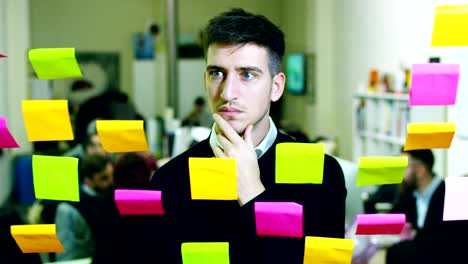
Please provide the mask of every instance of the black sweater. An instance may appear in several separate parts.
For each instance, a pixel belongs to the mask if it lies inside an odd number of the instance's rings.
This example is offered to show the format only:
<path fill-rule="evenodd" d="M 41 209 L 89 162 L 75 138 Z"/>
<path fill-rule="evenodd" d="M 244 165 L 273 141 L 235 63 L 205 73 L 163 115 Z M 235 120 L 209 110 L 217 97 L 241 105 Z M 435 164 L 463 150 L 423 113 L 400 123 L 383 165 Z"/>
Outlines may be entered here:
<path fill-rule="evenodd" d="M 276 144 L 284 142 L 293 142 L 293 139 L 279 132 L 274 144 L 258 161 L 260 169 L 261 181 L 267 190 L 240 208 L 238 201 L 225 201 L 191 200 L 188 161 L 188 157 L 214 157 L 208 138 L 172 160 L 156 172 L 151 180 L 151 190 L 162 190 L 162 199 L 166 215 L 159 218 L 148 230 L 149 242 L 154 246 L 157 263 L 181 263 L 181 242 L 229 242 L 230 263 L 286 263 L 290 264 L 303 263 L 304 247 L 304 238 L 291 238 L 256 236 L 254 209 L 254 203 L 258 201 L 276 201 L 295 202 L 304 206 L 303 219 L 305 236 L 312 236 L 344 238 L 345 203 L 346 193 L 344 178 L 341 168 L 335 158 L 325 155 L 323 184 L 275 184 L 275 154 Z"/>

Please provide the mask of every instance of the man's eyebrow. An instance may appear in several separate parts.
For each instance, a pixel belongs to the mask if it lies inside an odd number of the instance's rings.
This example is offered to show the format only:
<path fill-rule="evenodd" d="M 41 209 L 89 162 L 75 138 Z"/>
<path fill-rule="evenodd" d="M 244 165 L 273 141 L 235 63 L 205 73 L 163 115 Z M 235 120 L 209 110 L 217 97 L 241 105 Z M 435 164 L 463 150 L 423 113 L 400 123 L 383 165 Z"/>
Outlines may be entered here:
<path fill-rule="evenodd" d="M 205 71 L 214 70 L 220 71 L 224 70 L 224 68 L 220 66 L 214 65 L 209 65 L 207 66 Z"/>
<path fill-rule="evenodd" d="M 253 66 L 247 66 L 245 67 L 240 67 L 239 66 L 238 71 L 251 71 L 256 72 L 260 74 L 263 74 L 263 72 L 260 68 Z"/>

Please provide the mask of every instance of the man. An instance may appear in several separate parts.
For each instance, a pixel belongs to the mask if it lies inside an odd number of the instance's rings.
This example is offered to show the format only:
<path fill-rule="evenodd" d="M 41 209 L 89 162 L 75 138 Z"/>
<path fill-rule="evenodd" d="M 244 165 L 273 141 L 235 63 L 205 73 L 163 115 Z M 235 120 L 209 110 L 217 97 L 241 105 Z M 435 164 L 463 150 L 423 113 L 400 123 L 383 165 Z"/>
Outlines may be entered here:
<path fill-rule="evenodd" d="M 151 179 L 151 189 L 162 190 L 163 203 L 166 215 L 152 227 L 155 234 L 150 242 L 161 251 L 157 253 L 161 259 L 159 263 L 181 263 L 181 242 L 229 242 L 230 263 L 303 263 L 304 247 L 304 238 L 292 238 L 256 236 L 254 208 L 254 203 L 260 201 L 280 201 L 295 202 L 304 206 L 304 235 L 314 236 L 344 238 L 345 201 L 346 195 L 343 173 L 336 160 L 327 155 L 325 159 L 323 185 L 306 184 L 302 185 L 275 184 L 275 146 L 283 142 L 293 142 L 293 139 L 279 132 L 269 116 L 270 103 L 279 100 L 284 90 L 285 75 L 281 70 L 281 62 L 285 47 L 283 32 L 265 17 L 251 14 L 240 9 L 234 9 L 210 20 L 205 30 L 206 42 L 206 56 L 205 87 L 215 122 L 210 137 L 191 148 L 159 169 Z M 188 161 L 189 157 L 204 157 L 235 158 L 237 162 L 237 179 L 238 201 L 221 201 L 191 200 Z"/>
<path fill-rule="evenodd" d="M 60 261 L 91 257 L 100 249 L 101 241 L 108 241 L 110 232 L 110 224 L 116 215 L 114 210 L 111 192 L 113 184 L 113 167 L 111 163 L 105 156 L 98 154 L 93 154 L 85 157 L 82 162 L 80 172 L 83 182 L 80 187 L 80 202 L 63 202 L 59 204 L 56 210 L 55 219 L 57 230 L 57 234 L 65 249 L 65 252 L 56 254 L 56 260 Z"/>
<path fill-rule="evenodd" d="M 427 149 L 419 150 L 403 151 L 401 154 L 408 157 L 408 166 L 405 172 L 404 180 L 402 184 L 402 192 L 399 199 L 393 209 L 393 213 L 405 213 L 407 222 L 411 223 L 417 234 L 413 240 L 401 242 L 389 248 L 387 254 L 387 264 L 398 263 L 436 263 L 441 251 L 440 243 L 442 238 L 447 234 L 443 234 L 443 222 L 442 218 L 443 214 L 445 189 L 445 184 L 443 180 L 433 173 L 434 156 L 431 150 Z"/>

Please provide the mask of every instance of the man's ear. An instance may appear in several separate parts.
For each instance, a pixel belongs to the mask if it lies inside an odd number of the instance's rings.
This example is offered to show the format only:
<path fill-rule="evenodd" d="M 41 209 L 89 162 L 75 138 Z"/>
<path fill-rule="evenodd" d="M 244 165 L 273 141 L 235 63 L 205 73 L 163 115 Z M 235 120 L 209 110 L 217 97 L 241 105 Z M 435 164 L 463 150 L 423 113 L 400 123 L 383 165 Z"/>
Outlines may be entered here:
<path fill-rule="evenodd" d="M 286 78 L 285 74 L 282 72 L 278 72 L 273 78 L 272 86 L 271 101 L 275 102 L 279 100 L 282 95 L 284 91 L 285 84 Z"/>

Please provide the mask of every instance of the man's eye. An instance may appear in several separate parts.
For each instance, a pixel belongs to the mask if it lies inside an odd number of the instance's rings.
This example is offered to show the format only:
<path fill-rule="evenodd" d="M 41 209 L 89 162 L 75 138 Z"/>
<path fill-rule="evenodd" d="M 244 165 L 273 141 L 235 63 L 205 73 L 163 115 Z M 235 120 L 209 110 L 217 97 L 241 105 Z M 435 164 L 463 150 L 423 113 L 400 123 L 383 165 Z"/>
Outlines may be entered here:
<path fill-rule="evenodd" d="M 211 73 L 210 71 L 210 76 L 213 78 L 221 78 L 223 75 L 224 74 L 220 71 L 212 71 Z"/>
<path fill-rule="evenodd" d="M 256 76 L 255 75 L 249 72 L 246 72 L 242 73 L 242 78 L 248 80 L 252 79 Z"/>

